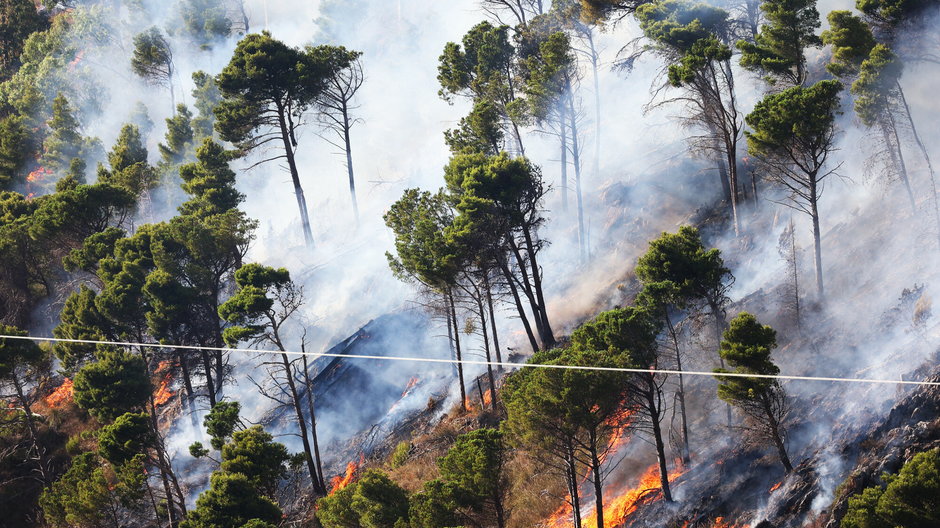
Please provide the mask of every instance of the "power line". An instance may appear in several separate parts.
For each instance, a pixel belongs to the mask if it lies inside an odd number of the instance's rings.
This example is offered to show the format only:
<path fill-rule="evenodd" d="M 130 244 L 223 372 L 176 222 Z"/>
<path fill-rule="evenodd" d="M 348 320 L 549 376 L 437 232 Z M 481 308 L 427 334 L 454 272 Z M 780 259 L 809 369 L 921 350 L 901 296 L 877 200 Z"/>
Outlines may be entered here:
<path fill-rule="evenodd" d="M 148 343 L 45 337 L 4 335 L 0 334 L 0 339 L 14 339 L 31 341 L 120 346 L 125 347 L 160 348 L 179 350 L 250 353 L 251 354 L 285 354 L 290 356 L 325 357 L 392 361 L 503 367 L 515 369 L 528 367 L 535 368 L 631 373 L 649 373 L 717 377 L 727 377 L 826 382 L 866 383 L 879 384 L 929 386 L 940 386 L 940 381 L 925 381 L 812 376 L 755 374 L 731 372 L 718 374 L 712 371 L 695 371 L 667 369 L 611 367 L 500 362 L 476 360 L 464 360 L 399 356 L 388 356 L 319 352 L 264 350 L 188 345 L 173 345 L 157 343 Z"/>

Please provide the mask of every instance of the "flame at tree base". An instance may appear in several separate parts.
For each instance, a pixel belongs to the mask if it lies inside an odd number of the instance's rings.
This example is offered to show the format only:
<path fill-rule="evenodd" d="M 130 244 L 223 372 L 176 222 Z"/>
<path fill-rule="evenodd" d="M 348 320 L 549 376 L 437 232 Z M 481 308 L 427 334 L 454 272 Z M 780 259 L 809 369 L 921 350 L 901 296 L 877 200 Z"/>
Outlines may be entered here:
<path fill-rule="evenodd" d="M 331 480 L 331 488 L 328 495 L 332 495 L 348 486 L 353 480 L 359 468 L 364 462 L 364 457 L 361 453 L 358 461 L 350 461 L 347 465 L 344 475 L 340 475 L 334 476 Z"/>

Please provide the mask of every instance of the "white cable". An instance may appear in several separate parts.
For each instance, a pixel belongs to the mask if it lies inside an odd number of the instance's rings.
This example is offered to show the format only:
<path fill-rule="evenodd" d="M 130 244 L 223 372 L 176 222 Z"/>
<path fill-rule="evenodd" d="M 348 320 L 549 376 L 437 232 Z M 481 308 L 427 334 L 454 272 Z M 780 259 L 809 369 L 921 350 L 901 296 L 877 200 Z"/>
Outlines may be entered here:
<path fill-rule="evenodd" d="M 927 381 L 832 377 L 735 373 L 737 372 L 718 373 L 707 371 L 695 371 L 664 369 L 653 369 L 543 364 L 499 362 L 492 362 L 477 360 L 464 360 L 394 356 L 364 355 L 322 352 L 280 351 L 183 345 L 172 345 L 156 343 L 146 343 L 26 336 L 0 335 L 0 339 L 17 339 L 21 340 L 134 347 L 161 348 L 180 350 L 236 352 L 258 354 L 284 354 L 296 356 L 321 357 L 333 357 L 395 361 L 490 366 L 513 368 L 521 368 L 525 367 L 633 373 L 650 373 L 717 377 L 732 377 L 808 381 L 818 381 L 926 386 L 940 386 L 940 381 Z"/>

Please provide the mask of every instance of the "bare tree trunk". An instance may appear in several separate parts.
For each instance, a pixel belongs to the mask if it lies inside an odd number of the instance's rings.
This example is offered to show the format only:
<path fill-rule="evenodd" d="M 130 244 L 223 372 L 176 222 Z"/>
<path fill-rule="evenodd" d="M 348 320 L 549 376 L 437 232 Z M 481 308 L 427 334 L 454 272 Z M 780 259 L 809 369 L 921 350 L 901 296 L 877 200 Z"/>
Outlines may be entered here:
<path fill-rule="evenodd" d="M 491 398 L 490 408 L 495 410 L 495 377 L 493 371 L 491 352 L 487 327 L 486 314 L 485 310 L 479 290 L 477 289 L 476 301 L 484 343 L 484 348 L 487 364 L 487 372 L 489 384 L 489 390 Z M 481 409 L 486 402 L 481 401 Z"/>
<path fill-rule="evenodd" d="M 211 362 L 210 357 L 207 351 L 203 350 L 202 352 L 203 364 L 203 368 L 205 372 L 207 391 L 210 404 L 210 407 L 214 408 L 217 402 L 216 397 L 215 385 L 213 384 Z"/>
<path fill-rule="evenodd" d="M 461 405 L 464 411 L 468 411 L 466 403 L 467 399 L 464 378 L 461 348 L 459 336 L 459 329 L 452 292 L 448 292 L 447 296 L 450 310 L 450 319 L 453 323 L 454 335 L 454 343 L 456 348 L 456 352 L 458 376 L 461 400 Z"/>
<path fill-rule="evenodd" d="M 283 367 L 283 371 L 290 393 L 292 405 L 294 409 L 300 432 L 306 462 L 313 486 L 314 492 L 321 495 L 325 494 L 326 490 L 321 487 L 309 440 L 305 417 L 302 410 L 299 396 L 296 389 L 296 385 L 294 381 L 294 374 L 287 355 L 281 353 L 281 359 Z"/>
<path fill-rule="evenodd" d="M 313 388 L 310 376 L 308 363 L 303 344 L 302 347 L 302 352 L 304 352 L 302 359 L 304 371 L 304 378 L 307 400 L 308 412 L 310 416 L 311 424 L 311 433 L 319 487 L 326 492 L 326 484 L 323 476 L 322 461 L 320 453 L 317 428 L 317 423 L 313 395 Z"/>
<path fill-rule="evenodd" d="M 680 411 L 681 429 L 683 440 L 683 453 L 682 460 L 686 465 L 690 460 L 690 447 L 686 406 L 684 388 L 684 378 L 682 372 L 681 354 L 675 327 L 670 317 L 668 307 L 664 308 L 664 317 L 666 321 L 668 330 L 675 350 L 679 384 L 678 398 L 680 405 Z"/>
<path fill-rule="evenodd" d="M 574 453 L 574 447 L 569 439 L 566 446 L 566 459 L 567 469 L 566 474 L 568 482 L 569 493 L 571 500 L 574 528 L 582 528 L 581 512 L 576 459 Z"/>
<path fill-rule="evenodd" d="M 580 258 L 582 263 L 586 261 L 586 244 L 582 193 L 581 189 L 582 177 L 578 135 L 577 120 L 574 103 L 574 96 L 570 79 L 567 83 L 567 97 L 569 109 L 568 117 L 571 131 L 573 164 L 575 171 L 575 186 L 577 205 L 579 242 Z"/>
<path fill-rule="evenodd" d="M 768 419 L 768 423 L 771 429 L 771 434 L 781 462 L 784 466 L 786 473 L 790 473 L 794 470 L 791 461 L 788 455 L 779 430 L 779 424 L 771 408 L 769 401 L 764 397 L 762 403 Z"/>
<path fill-rule="evenodd" d="M 530 324 L 513 278 L 508 266 L 504 263 L 500 261 L 500 267 L 506 280 L 508 285 L 519 315 L 532 348 L 533 354 L 539 350 L 537 341 Z"/>
<path fill-rule="evenodd" d="M 568 211 L 568 205 L 567 158 L 567 153 L 568 149 L 567 142 L 567 128 L 565 116 L 566 112 L 559 104 L 559 120 L 558 124 L 560 132 L 560 155 L 562 206 L 563 213 Z"/>
<path fill-rule="evenodd" d="M 898 135 L 897 126 L 893 116 L 889 112 L 886 123 L 883 119 L 881 122 L 882 133 L 890 156 L 896 168 L 904 186 L 913 212 L 916 214 L 916 204 L 908 176 L 901 146 L 901 142 Z"/>
<path fill-rule="evenodd" d="M 672 498 L 668 476 L 668 472 L 666 464 L 665 450 L 660 421 L 660 406 L 657 401 L 659 388 L 656 385 L 655 379 L 653 374 L 644 374 L 648 386 L 646 393 L 648 410 L 650 417 L 659 467 L 661 484 L 664 500 L 671 502 Z"/>
<path fill-rule="evenodd" d="M 350 130 L 351 126 L 348 113 L 347 102 L 344 98 L 342 104 L 342 113 L 344 122 L 344 126 L 343 130 L 347 169 L 349 184 L 349 188 L 354 215 L 357 229 L 359 225 L 359 212 L 356 194 L 353 165 L 351 150 Z"/>
<path fill-rule="evenodd" d="M 491 329 L 496 359 L 498 364 L 503 362 L 498 339 L 498 334 L 495 319 L 493 298 L 492 297 L 492 290 L 488 276 L 489 272 L 488 271 L 484 273 L 484 286 L 486 294 Z M 502 371 L 502 364 L 496 368 Z"/>
<path fill-rule="evenodd" d="M 902 88 L 899 81 L 897 81 L 898 92 L 911 128 L 913 136 L 923 155 L 928 168 L 930 183 L 935 215 L 938 231 L 938 240 L 940 240 L 940 201 L 937 190 L 935 172 L 929 155 L 925 145 L 921 139 L 915 124 L 908 104 Z"/>
<path fill-rule="evenodd" d="M 817 188 L 815 175 L 811 175 L 810 198 L 811 215 L 813 227 L 814 245 L 815 267 L 818 297 L 821 302 L 824 298 L 824 289 L 821 250 L 821 237 L 820 224 L 817 203 L 818 203 Z"/>
<path fill-rule="evenodd" d="M 287 126 L 284 114 L 286 110 L 278 104 L 278 116 L 282 139 L 285 151 L 285 155 L 294 186 L 294 190 L 300 214 L 305 243 L 308 247 L 313 248 L 314 244 L 307 206 L 302 187 L 300 182 L 299 175 L 294 156 L 293 144 L 291 138 L 291 134 Z"/>
<path fill-rule="evenodd" d="M 194 391 L 191 378 L 191 375 L 188 364 L 186 360 L 186 355 L 181 351 L 177 350 L 176 354 L 177 360 L 180 364 L 183 376 L 184 386 L 188 401 L 191 401 L 193 397 Z"/>
<path fill-rule="evenodd" d="M 24 394 L 21 383 L 16 374 L 15 367 L 11 371 L 11 377 L 17 396 L 23 409 L 25 420 L 30 436 L 39 464 L 39 471 L 43 484 L 50 484 L 51 481 L 47 472 L 46 462 L 44 454 L 44 450 L 39 440 L 38 431 L 33 420 L 32 413 L 29 403 Z"/>
<path fill-rule="evenodd" d="M 547 308 L 542 289 L 541 270 L 537 263 L 536 252 L 529 227 L 524 227 L 523 232 L 526 243 L 526 247 L 529 257 L 529 263 L 532 273 L 533 287 L 539 309 L 537 316 L 540 318 L 543 335 L 540 336 L 544 347 L 551 348 L 555 343 L 555 339 L 553 333 L 547 314 Z"/>
<path fill-rule="evenodd" d="M 593 483 L 595 495 L 595 506 L 596 522 L 597 528 L 604 528 L 604 519 L 603 510 L 604 506 L 603 497 L 603 483 L 600 469 L 601 463 L 598 456 L 597 449 L 597 445 L 598 441 L 596 429 L 590 430 L 590 446 L 591 468 L 593 476 Z"/>

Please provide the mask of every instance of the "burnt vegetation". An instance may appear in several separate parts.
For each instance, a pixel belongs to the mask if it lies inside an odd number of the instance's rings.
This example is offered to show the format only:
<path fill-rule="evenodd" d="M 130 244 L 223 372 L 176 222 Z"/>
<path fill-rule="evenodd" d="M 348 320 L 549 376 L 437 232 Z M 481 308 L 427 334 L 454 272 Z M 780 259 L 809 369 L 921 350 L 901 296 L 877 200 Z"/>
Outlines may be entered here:
<path fill-rule="evenodd" d="M 475 0 L 473 10 L 436 6 L 415 20 L 416 1 L 381 7 L 362 0 L 320 2 L 315 35 L 295 36 L 311 20 L 283 22 L 286 2 L 265 2 L 263 15 L 241 0 L 0 0 L 0 512 L 0 527 L 350 528 L 889 527 L 940 526 L 940 328 L 932 310 L 940 214 L 933 162 L 937 109 L 922 78 L 940 64 L 940 12 L 931 0 L 858 0 L 854 9 L 821 14 L 815 0 Z M 414 124 L 433 128 L 435 173 L 386 180 L 373 157 L 428 157 Z M 665 118 L 662 150 L 651 148 L 640 122 L 613 123 L 637 110 L 637 120 Z M 394 52 L 405 46 L 411 62 L 431 34 L 438 61 L 406 65 Z M 463 33 L 443 35 L 428 19 L 470 17 Z M 643 102 L 615 83 L 643 74 L 650 93 Z M 382 23 L 373 43 L 356 34 L 374 11 Z M 391 108 L 404 85 L 407 109 Z M 388 155 L 384 143 L 412 146 Z"/>

